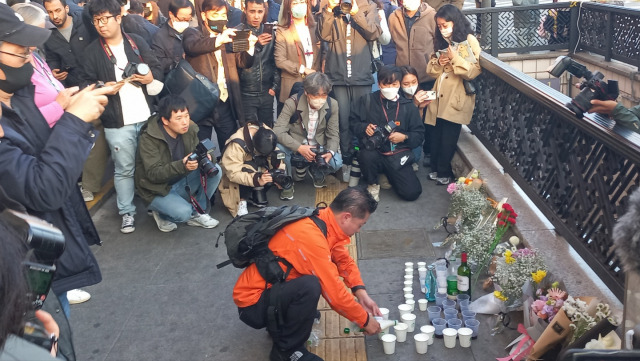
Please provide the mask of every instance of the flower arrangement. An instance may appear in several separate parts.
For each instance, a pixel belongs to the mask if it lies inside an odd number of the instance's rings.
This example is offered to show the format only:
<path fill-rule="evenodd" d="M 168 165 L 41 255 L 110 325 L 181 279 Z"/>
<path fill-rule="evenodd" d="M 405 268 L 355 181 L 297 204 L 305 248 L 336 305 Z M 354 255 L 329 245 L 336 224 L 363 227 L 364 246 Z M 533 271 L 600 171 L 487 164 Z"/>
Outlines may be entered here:
<path fill-rule="evenodd" d="M 486 214 L 491 208 L 491 204 L 482 188 L 483 182 L 478 177 L 478 172 L 474 170 L 469 178 L 462 177 L 455 183 L 448 184 L 447 191 L 452 195 L 448 215 L 448 217 L 457 219 L 456 226 L 458 232 L 463 232 L 468 229 L 473 229 L 478 227 Z"/>
<path fill-rule="evenodd" d="M 573 297 L 569 296 L 563 304 L 562 308 L 571 322 L 570 327 L 573 331 L 571 342 L 572 343 L 582 336 L 599 322 L 606 319 L 613 325 L 617 325 L 617 320 L 612 317 L 610 307 L 608 304 L 600 303 L 597 304 L 594 315 L 589 314 L 588 303 L 578 298 L 574 299 Z"/>
<path fill-rule="evenodd" d="M 499 299 L 510 305 L 515 305 L 522 300 L 523 292 L 523 286 L 528 282 L 534 282 L 537 280 L 542 280 L 546 274 L 546 267 L 542 258 L 536 251 L 529 248 L 517 249 L 513 248 L 505 250 L 501 257 L 496 260 L 496 269 L 495 273 L 492 277 L 494 283 L 498 285 L 500 289 L 494 292 L 494 296 Z"/>
<path fill-rule="evenodd" d="M 556 281 L 551 284 L 549 288 L 542 287 L 537 289 L 536 293 L 537 299 L 531 304 L 531 311 L 539 318 L 551 322 L 558 312 L 562 307 L 568 295 L 562 288 L 560 282 Z M 546 271 L 537 271 L 536 273 L 532 274 L 534 282 L 538 284 L 542 283 L 542 282 L 546 276 Z M 539 273 L 544 272 L 544 277 Z"/>

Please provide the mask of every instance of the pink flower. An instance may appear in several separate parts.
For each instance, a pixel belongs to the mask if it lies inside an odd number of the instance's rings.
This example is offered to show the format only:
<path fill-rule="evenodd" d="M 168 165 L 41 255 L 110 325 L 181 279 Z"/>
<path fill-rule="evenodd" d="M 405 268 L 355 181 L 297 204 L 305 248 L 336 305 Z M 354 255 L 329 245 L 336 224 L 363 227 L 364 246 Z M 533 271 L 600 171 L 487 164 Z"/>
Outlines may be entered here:
<path fill-rule="evenodd" d="M 457 187 L 455 183 L 450 183 L 447 187 L 447 191 L 449 194 L 453 194 L 457 189 Z"/>

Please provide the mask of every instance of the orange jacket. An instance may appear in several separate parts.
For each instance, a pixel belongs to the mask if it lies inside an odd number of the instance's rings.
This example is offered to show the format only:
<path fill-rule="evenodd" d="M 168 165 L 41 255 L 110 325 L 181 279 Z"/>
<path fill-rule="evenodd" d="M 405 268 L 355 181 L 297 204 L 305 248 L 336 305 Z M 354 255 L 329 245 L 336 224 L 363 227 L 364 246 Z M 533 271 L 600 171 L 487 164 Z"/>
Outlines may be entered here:
<path fill-rule="evenodd" d="M 353 295 L 346 287 L 351 288 L 364 285 L 358 268 L 345 246 L 350 243 L 350 238 L 344 233 L 336 222 L 333 212 L 330 208 L 321 209 L 319 216 L 327 225 L 327 239 L 311 219 L 303 219 L 286 226 L 276 233 L 269 243 L 269 247 L 275 255 L 284 258 L 291 263 L 293 267 L 287 280 L 294 279 L 303 275 L 314 275 L 318 277 L 321 287 L 323 296 L 334 310 L 346 318 L 362 326 L 366 323 L 368 317 L 367 313 L 361 305 L 357 303 Z M 239 307 L 247 307 L 257 303 L 265 287 L 265 281 L 258 272 L 257 267 L 253 263 L 243 271 L 235 285 L 233 293 L 234 302 Z"/>

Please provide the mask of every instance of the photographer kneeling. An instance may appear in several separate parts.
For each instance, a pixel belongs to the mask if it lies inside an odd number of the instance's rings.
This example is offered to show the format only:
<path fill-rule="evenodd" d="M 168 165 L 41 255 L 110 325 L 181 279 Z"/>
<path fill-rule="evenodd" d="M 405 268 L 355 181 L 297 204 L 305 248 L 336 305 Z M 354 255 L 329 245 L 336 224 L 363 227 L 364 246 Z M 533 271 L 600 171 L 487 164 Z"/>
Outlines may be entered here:
<path fill-rule="evenodd" d="M 318 71 L 307 76 L 303 82 L 303 92 L 294 95 L 285 101 L 283 109 L 277 119 L 274 129 L 282 149 L 286 154 L 285 162 L 288 175 L 293 176 L 294 180 L 303 180 L 308 169 L 316 188 L 324 187 L 325 174 L 336 172 L 342 165 L 341 155 L 337 153 L 340 141 L 339 126 L 339 114 L 337 101 L 328 97 L 332 85 L 327 75 Z M 280 199 L 293 200 L 293 187 L 281 191 Z"/>
<path fill-rule="evenodd" d="M 269 204 L 265 192 L 274 184 L 279 188 L 288 188 L 292 186 L 291 177 L 286 175 L 284 169 L 284 153 L 276 149 L 277 138 L 274 132 L 265 125 L 260 125 L 250 122 L 233 134 L 227 142 L 220 162 L 224 173 L 219 189 L 222 200 L 233 217 L 248 214 L 247 201 L 259 208 L 265 207 Z"/>
<path fill-rule="evenodd" d="M 420 182 L 412 168 L 413 158 L 412 149 L 421 145 L 424 137 L 424 127 L 419 115 L 418 108 L 408 98 L 398 96 L 402 74 L 400 68 L 392 65 L 386 65 L 378 72 L 378 81 L 380 90 L 359 98 L 352 108 L 350 118 L 350 125 L 352 134 L 361 140 L 358 158 L 363 178 L 368 186 L 368 190 L 378 201 L 380 188 L 378 177 L 380 173 L 385 173 L 397 195 L 404 200 L 412 201 L 417 199 L 422 191 Z"/>
<path fill-rule="evenodd" d="M 159 102 L 159 112 L 150 118 L 141 130 L 136 162 L 135 181 L 137 193 L 147 202 L 160 231 L 169 232 L 177 228 L 176 223 L 187 222 L 188 225 L 206 228 L 214 228 L 220 223 L 206 213 L 207 203 L 217 188 L 221 178 L 220 167 L 212 163 L 212 159 L 208 152 L 213 149 L 213 145 L 209 139 L 199 143 L 197 135 L 199 128 L 190 119 L 186 101 L 180 97 L 167 96 Z"/>

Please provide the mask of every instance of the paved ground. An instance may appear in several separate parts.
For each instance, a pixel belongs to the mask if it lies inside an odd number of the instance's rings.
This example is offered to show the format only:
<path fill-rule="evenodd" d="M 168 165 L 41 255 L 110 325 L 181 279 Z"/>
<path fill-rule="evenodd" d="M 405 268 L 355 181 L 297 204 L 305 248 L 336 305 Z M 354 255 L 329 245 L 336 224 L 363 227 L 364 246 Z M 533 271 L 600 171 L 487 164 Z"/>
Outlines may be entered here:
<path fill-rule="evenodd" d="M 231 297 L 232 288 L 240 271 L 230 266 L 218 271 L 214 265 L 226 259 L 225 244 L 215 247 L 216 238 L 232 218 L 218 201 L 212 213 L 222 224 L 213 230 L 182 226 L 172 233 L 161 233 L 139 199 L 135 233 L 123 235 L 119 230 L 120 221 L 112 195 L 92 217 L 105 244 L 93 248 L 102 270 L 103 282 L 87 289 L 93 296 L 88 303 L 72 306 L 71 320 L 78 360 L 266 360 L 271 344 L 266 331 L 252 329 L 240 322 Z M 423 195 L 415 202 L 403 202 L 390 191 L 382 191 L 380 207 L 361 231 L 358 253 L 363 277 L 370 293 L 380 306 L 392 309 L 390 318 L 398 318 L 396 305 L 400 304 L 404 261 L 431 261 L 442 252 L 431 244 L 443 241 L 444 231 L 432 229 L 447 209 L 449 198 L 445 188 L 423 180 Z M 431 346 L 426 359 L 469 360 L 491 360 L 504 355 L 503 347 L 514 334 L 493 337 L 488 335 L 489 318 L 482 318 L 480 338 L 468 349 L 445 350 L 441 339 Z M 368 360 L 423 360 L 424 356 L 415 353 L 412 341 L 398 345 L 396 356 L 385 356 L 378 337 L 366 337 Z M 295 202 L 302 205 L 313 206 L 316 191 L 308 181 L 296 185 Z M 419 326 L 428 323 L 426 313 L 417 311 Z M 282 204 L 273 191 L 268 197 L 273 204 Z M 420 168 L 419 177 L 426 180 L 426 171 Z"/>

